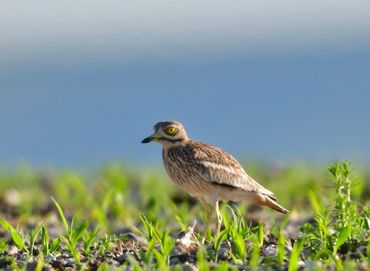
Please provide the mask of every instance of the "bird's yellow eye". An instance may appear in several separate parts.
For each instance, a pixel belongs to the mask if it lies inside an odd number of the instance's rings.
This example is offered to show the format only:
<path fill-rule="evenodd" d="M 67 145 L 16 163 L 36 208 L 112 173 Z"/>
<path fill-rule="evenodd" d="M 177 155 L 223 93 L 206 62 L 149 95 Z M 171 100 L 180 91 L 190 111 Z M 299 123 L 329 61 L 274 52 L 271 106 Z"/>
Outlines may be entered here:
<path fill-rule="evenodd" d="M 175 135 L 177 131 L 176 128 L 172 127 L 169 127 L 165 129 L 166 134 L 171 135 Z"/>

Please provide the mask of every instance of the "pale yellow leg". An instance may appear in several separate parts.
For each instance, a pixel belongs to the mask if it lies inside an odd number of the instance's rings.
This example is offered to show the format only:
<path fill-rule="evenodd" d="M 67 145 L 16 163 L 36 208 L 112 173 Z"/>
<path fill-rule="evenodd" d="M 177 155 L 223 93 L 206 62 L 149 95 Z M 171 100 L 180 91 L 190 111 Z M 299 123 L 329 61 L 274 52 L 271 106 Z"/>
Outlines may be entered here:
<path fill-rule="evenodd" d="M 212 211 L 210 207 L 207 202 L 203 201 L 201 201 L 202 204 L 206 213 L 205 218 L 206 222 L 203 234 L 202 243 L 204 243 L 206 238 L 207 233 L 210 226 L 211 220 Z"/>
<path fill-rule="evenodd" d="M 215 206 L 217 219 L 216 222 L 216 232 L 215 237 L 219 237 L 217 236 L 219 235 L 222 222 L 222 217 L 221 213 L 219 209 L 219 203 L 220 202 L 216 201 Z"/>

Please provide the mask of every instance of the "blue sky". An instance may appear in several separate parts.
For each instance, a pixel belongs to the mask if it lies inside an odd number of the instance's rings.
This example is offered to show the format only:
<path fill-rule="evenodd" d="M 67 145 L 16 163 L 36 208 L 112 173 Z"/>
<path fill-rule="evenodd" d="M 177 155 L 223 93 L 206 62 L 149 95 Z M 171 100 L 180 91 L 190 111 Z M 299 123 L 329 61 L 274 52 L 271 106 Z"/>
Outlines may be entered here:
<path fill-rule="evenodd" d="M 184 123 L 190 137 L 223 147 L 239 158 L 260 158 L 279 163 L 301 160 L 320 162 L 342 159 L 370 162 L 370 30 L 370 4 L 366 2 L 314 1 L 267 3 L 244 1 L 218 4 L 194 1 L 184 3 L 169 1 L 125 3 L 121 1 L 79 1 L 50 4 L 46 1 L 36 1 L 30 8 L 20 2 L 2 4 L 0 20 L 2 39 L 0 46 L 0 125 L 2 133 L 0 143 L 0 164 L 12 166 L 24 161 L 37 166 L 59 166 L 64 167 L 95 166 L 105 162 L 115 160 L 144 165 L 160 161 L 160 146 L 140 145 L 140 140 L 152 132 L 152 126 L 159 120 L 176 119 Z"/>

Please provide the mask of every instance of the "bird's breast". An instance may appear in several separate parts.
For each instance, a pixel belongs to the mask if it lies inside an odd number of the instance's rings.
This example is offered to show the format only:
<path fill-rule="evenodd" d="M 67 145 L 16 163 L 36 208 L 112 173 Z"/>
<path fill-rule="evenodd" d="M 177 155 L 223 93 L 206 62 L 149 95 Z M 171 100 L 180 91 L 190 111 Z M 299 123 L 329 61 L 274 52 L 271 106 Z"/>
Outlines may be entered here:
<path fill-rule="evenodd" d="M 172 149 L 166 149 L 168 150 L 163 149 L 163 162 L 166 170 L 168 174 L 172 181 L 181 186 L 186 182 L 187 175 L 189 174 L 189 170 L 188 170 L 184 160 L 183 160 L 181 156 L 181 152 L 174 150 L 174 148 L 170 148 Z"/>
<path fill-rule="evenodd" d="M 177 148 L 172 148 L 168 150 L 163 150 L 163 162 L 168 175 L 173 182 L 183 190 L 188 193 L 195 197 L 199 197 L 199 194 L 204 194 L 204 191 L 210 191 L 208 185 L 201 177 L 199 173 L 201 169 L 200 169 L 198 163 L 192 162 L 187 149 L 182 147 Z"/>

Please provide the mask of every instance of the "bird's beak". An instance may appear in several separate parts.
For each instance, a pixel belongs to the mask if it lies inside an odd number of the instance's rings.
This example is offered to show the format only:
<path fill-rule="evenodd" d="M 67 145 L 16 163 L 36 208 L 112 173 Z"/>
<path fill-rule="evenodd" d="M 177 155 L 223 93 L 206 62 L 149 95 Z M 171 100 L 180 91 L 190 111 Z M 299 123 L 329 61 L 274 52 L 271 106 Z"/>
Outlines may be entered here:
<path fill-rule="evenodd" d="M 161 139 L 162 137 L 163 136 L 156 134 L 154 134 L 142 140 L 141 143 L 148 143 L 152 141 L 157 141 Z"/>

